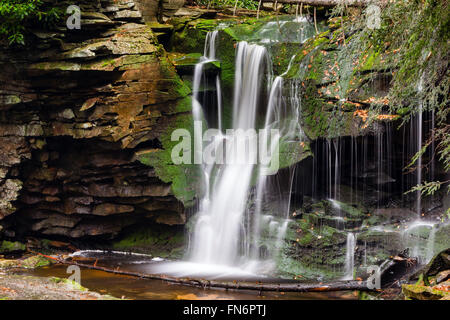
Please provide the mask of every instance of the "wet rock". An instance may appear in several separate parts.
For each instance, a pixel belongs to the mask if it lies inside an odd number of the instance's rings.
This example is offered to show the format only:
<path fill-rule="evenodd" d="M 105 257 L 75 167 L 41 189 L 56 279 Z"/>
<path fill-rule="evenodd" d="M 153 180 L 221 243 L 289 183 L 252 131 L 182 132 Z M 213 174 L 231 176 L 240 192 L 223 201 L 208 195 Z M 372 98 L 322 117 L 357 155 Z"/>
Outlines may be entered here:
<path fill-rule="evenodd" d="M 9 215 L 13 213 L 17 209 L 13 206 L 12 202 L 18 199 L 19 193 L 22 188 L 22 181 L 15 179 L 6 179 L 0 186 L 0 220 Z"/>
<path fill-rule="evenodd" d="M 57 227 L 72 228 L 80 221 L 83 219 L 80 217 L 60 215 L 58 214 L 49 214 L 48 218 L 35 223 L 31 226 L 31 230 L 36 231 L 47 230 L 51 228 Z"/>
<path fill-rule="evenodd" d="M 285 245 L 280 257 L 279 266 L 279 273 L 286 275 L 301 275 L 306 278 L 315 278 L 319 277 L 332 278 L 342 276 L 341 271 L 345 263 L 345 253 L 346 233 L 329 226 L 323 226 L 319 227 L 310 222 L 305 219 L 299 219 L 290 223 L 286 234 Z"/>
<path fill-rule="evenodd" d="M 132 212 L 134 211 L 134 207 L 129 205 L 120 205 L 108 203 L 104 203 L 99 205 L 98 205 L 93 209 L 92 213 L 96 215 L 100 215 L 103 216 L 115 214 L 126 213 Z"/>
<path fill-rule="evenodd" d="M 421 272 L 423 276 L 424 283 L 427 285 L 430 285 L 429 278 L 438 275 L 440 272 L 449 270 L 450 268 L 450 248 L 440 252 L 435 256 L 433 258 Z"/>
<path fill-rule="evenodd" d="M 373 216 L 377 218 L 380 222 L 389 223 L 403 222 L 413 220 L 417 218 L 417 213 L 407 208 L 378 208 L 380 209 L 375 209 L 372 214 Z"/>
<path fill-rule="evenodd" d="M 366 217 L 365 209 L 355 206 L 347 204 L 343 202 L 336 200 L 324 200 L 325 206 L 325 212 L 330 215 L 340 217 L 345 217 L 353 219 L 361 219 Z"/>
<path fill-rule="evenodd" d="M 75 116 L 72 110 L 70 109 L 66 109 L 64 110 L 58 114 L 58 116 L 64 119 L 71 119 L 75 118 Z"/>
<path fill-rule="evenodd" d="M 186 219 L 184 215 L 177 212 L 164 212 L 166 213 L 159 214 L 157 215 L 155 220 L 157 223 L 171 225 L 169 226 L 176 225 L 181 225 L 185 224 L 186 220 Z"/>
<path fill-rule="evenodd" d="M 132 226 L 125 230 L 114 240 L 110 244 L 110 248 L 115 250 L 139 252 L 146 253 L 150 252 L 155 256 L 164 257 L 179 258 L 183 256 L 184 252 L 185 238 L 183 228 L 176 226 L 170 227 L 166 225 L 156 224 L 142 224 L 144 225 Z"/>
<path fill-rule="evenodd" d="M 445 270 L 438 273 L 436 277 L 436 283 L 438 284 L 447 280 L 450 279 L 450 268 L 449 270 Z"/>
<path fill-rule="evenodd" d="M 161 5 L 162 7 L 162 14 L 163 16 L 168 18 L 173 16 L 180 8 L 182 8 L 185 2 L 185 0 L 163 0 Z"/>
<path fill-rule="evenodd" d="M 262 3 L 262 6 L 263 10 L 271 11 L 275 11 L 279 12 L 283 7 L 283 5 L 281 4 L 276 4 L 275 6 L 275 3 L 268 3 L 264 2 L 266 3 Z"/>

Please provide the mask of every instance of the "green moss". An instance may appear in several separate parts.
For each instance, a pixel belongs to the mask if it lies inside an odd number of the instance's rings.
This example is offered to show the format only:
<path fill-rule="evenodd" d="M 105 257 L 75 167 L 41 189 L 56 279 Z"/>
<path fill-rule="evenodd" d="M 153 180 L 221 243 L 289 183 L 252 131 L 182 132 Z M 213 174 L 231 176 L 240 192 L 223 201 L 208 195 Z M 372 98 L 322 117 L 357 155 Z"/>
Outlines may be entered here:
<path fill-rule="evenodd" d="M 255 35 L 262 26 L 269 21 L 273 19 L 273 17 L 265 17 L 258 19 L 254 18 L 250 18 L 242 19 L 238 21 L 234 24 L 229 27 L 222 30 L 231 37 L 235 41 L 248 41 L 254 38 Z"/>
<path fill-rule="evenodd" d="M 22 266 L 26 268 L 36 268 L 46 266 L 51 264 L 52 262 L 48 259 L 40 255 L 35 255 L 37 256 L 33 256 L 24 260 L 23 261 Z"/>
<path fill-rule="evenodd" d="M 310 80 L 303 82 L 305 89 L 302 101 L 303 110 L 302 115 L 303 125 L 303 129 L 305 133 L 309 138 L 313 140 L 319 137 L 327 137 L 328 135 L 330 123 L 331 115 L 323 111 L 324 107 L 327 107 L 324 99 L 319 96 L 317 92 L 316 80 Z"/>
<path fill-rule="evenodd" d="M 426 300 L 437 300 L 441 299 L 445 297 L 449 297 L 450 295 L 447 291 L 440 290 L 430 287 L 422 285 L 414 284 L 402 284 L 402 291 L 405 296 L 411 299 Z"/>
<path fill-rule="evenodd" d="M 3 240 L 0 245 L 0 253 L 5 253 L 21 251 L 25 251 L 26 249 L 26 245 L 22 243 L 18 242 L 13 242 L 5 240 Z"/>
<path fill-rule="evenodd" d="M 48 279 L 52 282 L 60 284 L 64 284 L 70 287 L 71 290 L 86 291 L 88 291 L 88 289 L 82 286 L 78 282 L 64 278 L 54 277 L 52 277 Z"/>
<path fill-rule="evenodd" d="M 207 32 L 215 29 L 220 21 L 221 20 L 205 19 L 196 19 L 187 23 L 183 24 L 183 21 L 175 21 L 175 31 L 171 39 L 171 43 L 172 51 L 178 52 L 189 53 L 195 53 L 193 52 L 201 53 L 203 52 L 204 44 Z"/>
<path fill-rule="evenodd" d="M 172 148 L 180 142 L 178 141 L 171 141 L 172 132 L 177 129 L 186 129 L 194 138 L 193 127 L 193 119 L 191 113 L 180 113 L 174 118 L 160 138 L 163 149 L 142 154 L 137 159 L 147 165 L 154 167 L 157 175 L 163 182 L 171 183 L 171 188 L 174 195 L 187 206 L 191 205 L 194 198 L 198 193 L 197 189 L 199 185 L 200 172 L 198 167 L 194 164 L 183 164 L 175 165 L 171 158 Z M 183 100 L 184 106 L 179 108 L 186 108 L 187 101 Z M 192 155 L 191 156 L 191 163 L 193 162 Z"/>
<path fill-rule="evenodd" d="M 289 225 L 286 234 L 285 246 L 282 251 L 281 264 L 280 268 L 286 273 L 300 274 L 307 277 L 311 276 L 318 277 L 336 277 L 336 270 L 339 270 L 343 266 L 345 259 L 345 252 L 339 249 L 345 245 L 346 238 L 346 234 L 334 228 L 325 225 L 318 227 L 306 219 L 292 221 Z"/>
<path fill-rule="evenodd" d="M 190 89 L 181 79 L 176 73 L 174 66 L 169 59 L 167 55 L 159 57 L 160 69 L 162 74 L 165 79 L 170 79 L 172 83 L 169 89 L 169 94 L 173 99 L 185 97 L 191 93 Z"/>
<path fill-rule="evenodd" d="M 221 44 L 217 49 L 217 54 L 218 58 L 221 62 L 221 79 L 222 85 L 225 90 L 232 90 L 234 83 L 234 79 L 235 65 L 234 67 L 235 59 L 235 40 L 231 37 L 224 31 L 220 31 L 218 37 Z"/>
<path fill-rule="evenodd" d="M 303 280 L 314 279 L 320 278 L 321 279 L 334 279 L 341 275 L 337 272 L 335 272 L 330 268 L 322 267 L 319 265 L 314 265 L 307 263 L 303 263 L 299 260 L 293 258 L 287 254 L 282 254 L 280 258 L 277 261 L 277 269 L 279 276 L 283 277 L 292 278 Z"/>
<path fill-rule="evenodd" d="M 200 58 L 203 54 L 195 52 L 197 53 L 180 54 L 182 55 L 178 54 L 175 57 L 174 55 L 172 60 L 175 66 L 194 66 L 198 63 Z"/>
<path fill-rule="evenodd" d="M 331 201 L 327 201 L 327 205 L 326 210 L 332 214 L 336 214 L 343 213 L 346 217 L 353 218 L 365 218 L 366 216 L 366 212 L 361 208 L 356 207 L 340 201 L 335 200 Z"/>
<path fill-rule="evenodd" d="M 280 141 L 279 151 L 279 155 L 274 155 L 275 157 L 278 156 L 279 160 L 279 167 L 280 169 L 289 167 L 290 166 L 301 161 L 310 156 L 313 156 L 308 142 L 303 142 L 293 141 L 295 142 L 287 141 Z"/>
<path fill-rule="evenodd" d="M 327 37 L 330 31 L 331 30 L 327 30 L 311 38 L 309 38 L 297 52 L 292 65 L 291 69 L 286 73 L 286 78 L 294 78 L 305 79 L 304 74 L 304 70 L 301 70 L 310 63 L 305 59 L 311 59 L 316 53 L 318 51 L 326 44 L 328 44 L 329 39 Z"/>
<path fill-rule="evenodd" d="M 163 78 L 172 81 L 168 93 L 176 101 L 169 103 L 167 108 L 164 113 L 171 116 L 169 119 L 169 123 L 162 134 L 159 138 L 162 145 L 162 149 L 150 151 L 139 155 L 138 160 L 145 164 L 154 167 L 157 175 L 163 182 L 171 183 L 172 193 L 187 206 L 191 205 L 192 201 L 197 193 L 196 184 L 198 169 L 195 165 L 185 164 L 175 165 L 172 161 L 171 156 L 172 148 L 180 142 L 171 140 L 172 132 L 177 129 L 187 129 L 193 138 L 193 121 L 191 113 L 191 98 L 189 95 L 191 92 L 190 87 L 186 85 L 176 73 L 173 65 L 166 54 L 159 58 L 160 68 Z"/>
<path fill-rule="evenodd" d="M 112 243 L 113 249 L 127 251 L 140 252 L 153 255 L 151 256 L 178 258 L 182 257 L 184 250 L 184 243 L 185 239 L 183 230 L 179 228 L 160 225 L 158 228 L 145 226 L 134 228 L 130 233 L 126 233 Z"/>

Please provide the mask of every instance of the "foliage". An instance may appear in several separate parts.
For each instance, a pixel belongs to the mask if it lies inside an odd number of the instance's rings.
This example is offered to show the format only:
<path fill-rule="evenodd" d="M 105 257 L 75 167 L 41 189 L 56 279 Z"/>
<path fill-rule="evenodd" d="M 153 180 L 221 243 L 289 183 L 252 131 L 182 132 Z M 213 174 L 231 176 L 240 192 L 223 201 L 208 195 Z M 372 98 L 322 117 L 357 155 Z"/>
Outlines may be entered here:
<path fill-rule="evenodd" d="M 413 157 L 407 168 L 411 168 L 426 151 L 434 141 L 435 151 L 431 156 L 442 162 L 446 171 L 450 170 L 450 127 L 447 123 L 450 115 L 449 100 L 450 83 L 449 79 L 449 53 L 448 48 L 450 19 L 449 2 L 437 0 L 399 0 L 387 3 L 374 1 L 381 7 L 381 25 L 379 29 L 370 30 L 366 25 L 365 19 L 348 19 L 344 24 L 343 30 L 348 34 L 360 33 L 360 47 L 371 57 L 378 57 L 382 54 L 389 56 L 385 59 L 395 63 L 385 65 L 385 70 L 390 70 L 393 77 L 388 98 L 391 112 L 402 116 L 405 124 L 418 112 L 427 111 L 434 112 L 436 122 L 434 130 L 427 133 L 428 138 L 422 147 Z M 426 193 L 433 191 L 439 183 L 428 182 L 423 185 L 416 186 L 413 190 L 420 190 Z M 333 16 L 343 16 L 346 12 L 345 6 L 337 6 L 333 12 Z M 341 19 L 341 23 L 346 20 Z"/>
<path fill-rule="evenodd" d="M 421 184 L 415 186 L 411 189 L 406 192 L 405 193 L 405 194 L 413 192 L 419 191 L 424 195 L 431 195 L 435 194 L 435 192 L 439 190 L 441 186 L 449 182 L 449 181 L 442 182 L 438 181 L 433 181 L 429 182 L 425 182 Z M 450 192 L 450 186 L 449 184 L 448 189 Z"/>
<path fill-rule="evenodd" d="M 385 42 L 389 42 L 400 53 L 401 57 L 398 70 L 395 74 L 391 94 L 393 98 L 394 110 L 402 107 L 406 102 L 409 106 L 410 111 L 409 115 L 425 110 L 434 111 L 436 116 L 436 129 L 430 133 L 430 137 L 423 146 L 413 157 L 409 167 L 413 164 L 422 156 L 433 141 L 437 141 L 436 148 L 438 158 L 444 165 L 446 171 L 450 170 L 450 127 L 447 123 L 449 112 L 449 106 L 448 93 L 450 88 L 448 63 L 449 59 L 448 47 L 449 35 L 448 31 L 450 23 L 447 1 L 424 0 L 417 1 L 400 1 L 389 8 L 389 16 L 385 18 L 381 30 L 373 37 L 379 47 Z M 432 181 L 415 186 L 409 191 L 419 191 L 426 195 L 432 195 L 446 182 Z M 416 103 L 418 98 L 421 103 Z"/>
<path fill-rule="evenodd" d="M 47 8 L 42 0 L 2 0 L 0 3 L 0 38 L 6 39 L 10 45 L 13 44 L 24 44 L 27 27 L 38 24 L 43 27 L 49 27 L 55 24 L 61 17 L 61 10 L 55 7 Z"/>
<path fill-rule="evenodd" d="M 242 8 L 252 10 L 256 10 L 258 7 L 258 2 L 257 2 L 253 0 L 196 0 L 197 5 L 202 5 L 216 8 L 229 7 L 233 7 L 237 4 L 237 8 Z"/>
<path fill-rule="evenodd" d="M 420 0 L 409 1 L 403 0 L 394 3 L 386 8 L 380 29 L 374 32 L 371 39 L 375 47 L 386 50 L 398 51 L 399 57 L 398 68 L 394 74 L 390 95 L 391 99 L 391 108 L 395 113 L 407 105 L 410 111 L 405 117 L 405 121 L 419 111 L 434 111 L 436 116 L 436 129 L 431 134 L 437 142 L 437 151 L 439 155 L 439 160 L 443 162 L 446 170 L 450 170 L 450 127 L 446 124 L 449 114 L 449 98 L 448 93 L 450 89 L 449 72 L 449 54 L 448 49 L 450 18 L 447 1 L 427 0 Z M 412 165 L 423 154 L 431 143 L 431 137 L 412 159 Z"/>

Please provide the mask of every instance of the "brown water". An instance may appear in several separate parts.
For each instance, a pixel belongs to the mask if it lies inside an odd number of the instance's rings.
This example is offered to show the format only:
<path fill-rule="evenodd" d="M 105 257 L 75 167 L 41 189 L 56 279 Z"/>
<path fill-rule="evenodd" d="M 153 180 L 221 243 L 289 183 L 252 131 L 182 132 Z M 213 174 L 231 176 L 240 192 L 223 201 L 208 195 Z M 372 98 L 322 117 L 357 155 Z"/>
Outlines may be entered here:
<path fill-rule="evenodd" d="M 295 293 L 265 292 L 261 295 L 256 291 L 252 291 L 211 289 L 207 289 L 170 283 L 160 280 L 141 279 L 139 278 L 114 274 L 102 271 L 81 268 L 81 285 L 93 291 L 103 294 L 108 294 L 119 298 L 145 300 L 181 300 L 179 299 L 194 300 L 208 299 L 215 300 L 251 300 L 255 299 L 280 300 L 330 299 L 357 299 L 356 293 L 352 292 L 306 293 Z M 67 278 L 71 275 L 66 273 L 67 265 L 53 265 L 26 271 L 20 273 L 34 276 Z"/>

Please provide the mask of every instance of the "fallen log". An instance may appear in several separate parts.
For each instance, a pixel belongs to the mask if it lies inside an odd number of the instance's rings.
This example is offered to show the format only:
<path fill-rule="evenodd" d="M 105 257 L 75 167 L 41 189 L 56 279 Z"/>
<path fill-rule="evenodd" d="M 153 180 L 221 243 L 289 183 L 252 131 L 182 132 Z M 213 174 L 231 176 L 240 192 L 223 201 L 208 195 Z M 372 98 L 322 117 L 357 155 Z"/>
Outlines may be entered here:
<path fill-rule="evenodd" d="M 264 3 L 270 3 L 293 4 L 301 4 L 314 6 L 318 6 L 331 7 L 341 4 L 345 4 L 346 6 L 361 7 L 366 6 L 372 2 L 369 0 L 261 0 Z M 260 0 L 253 0 L 259 2 Z"/>
<path fill-rule="evenodd" d="M 217 280 L 198 279 L 183 277 L 176 277 L 159 274 L 146 274 L 130 271 L 116 269 L 112 269 L 100 266 L 96 264 L 92 265 L 73 261 L 58 259 L 59 263 L 70 265 L 76 265 L 83 268 L 98 270 L 116 274 L 136 277 L 146 279 L 161 280 L 174 283 L 205 288 L 217 288 L 237 290 L 271 291 L 284 292 L 325 292 L 351 290 L 368 291 L 375 291 L 368 288 L 366 281 L 358 281 L 354 280 L 342 281 L 334 281 L 327 283 L 304 283 L 300 282 L 278 283 L 268 283 L 257 281 L 253 282 L 249 281 L 225 280 L 221 281 Z"/>

